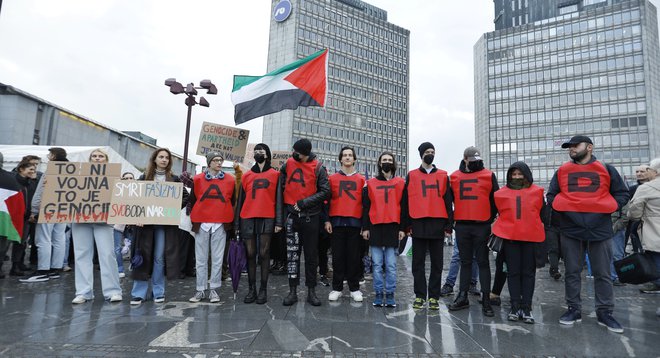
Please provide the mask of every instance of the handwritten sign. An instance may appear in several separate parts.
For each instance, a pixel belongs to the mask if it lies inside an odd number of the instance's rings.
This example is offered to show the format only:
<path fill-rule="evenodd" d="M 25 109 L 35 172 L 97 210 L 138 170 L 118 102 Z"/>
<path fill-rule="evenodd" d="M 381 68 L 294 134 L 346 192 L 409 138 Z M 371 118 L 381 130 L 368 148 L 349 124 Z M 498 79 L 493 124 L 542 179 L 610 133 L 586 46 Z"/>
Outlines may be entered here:
<path fill-rule="evenodd" d="M 271 167 L 277 170 L 279 170 L 284 163 L 291 157 L 291 151 L 271 151 Z M 254 148 L 257 144 L 252 143 L 247 145 L 247 149 L 243 163 L 247 168 L 251 168 L 255 164 L 254 157 Z"/>
<path fill-rule="evenodd" d="M 197 151 L 197 155 L 205 155 L 209 152 L 214 151 L 222 154 L 225 160 L 242 163 L 244 160 L 249 134 L 249 130 L 207 122 L 203 122 L 202 128 L 200 134 Z"/>
<path fill-rule="evenodd" d="M 112 184 L 112 190 L 108 220 L 108 224 L 146 224 L 169 225 L 179 225 L 181 205 L 183 196 L 183 183 L 168 182 L 123 180 L 115 180 Z"/>
<path fill-rule="evenodd" d="M 38 223 L 87 223 L 106 222 L 110 203 L 110 183 L 121 175 L 121 164 L 115 163 L 61 162 L 50 161 L 46 173 L 46 178 L 39 216 Z"/>

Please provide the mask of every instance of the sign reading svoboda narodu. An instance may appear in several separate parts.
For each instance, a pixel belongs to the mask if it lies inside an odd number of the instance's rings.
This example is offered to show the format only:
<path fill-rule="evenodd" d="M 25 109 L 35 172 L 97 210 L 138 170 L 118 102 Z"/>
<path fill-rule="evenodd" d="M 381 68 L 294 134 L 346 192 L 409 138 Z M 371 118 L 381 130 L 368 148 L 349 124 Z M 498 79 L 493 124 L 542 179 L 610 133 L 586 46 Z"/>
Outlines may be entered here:
<path fill-rule="evenodd" d="M 203 122 L 198 144 L 197 154 L 203 156 L 212 151 L 221 153 L 225 160 L 236 162 L 243 163 L 249 136 L 249 130 L 207 122 Z"/>
<path fill-rule="evenodd" d="M 108 220 L 108 224 L 134 224 L 157 225 L 179 225 L 180 219 L 180 213 L 183 197 L 183 183 L 173 182 L 121 180 L 117 179 L 112 184 L 112 190 Z"/>

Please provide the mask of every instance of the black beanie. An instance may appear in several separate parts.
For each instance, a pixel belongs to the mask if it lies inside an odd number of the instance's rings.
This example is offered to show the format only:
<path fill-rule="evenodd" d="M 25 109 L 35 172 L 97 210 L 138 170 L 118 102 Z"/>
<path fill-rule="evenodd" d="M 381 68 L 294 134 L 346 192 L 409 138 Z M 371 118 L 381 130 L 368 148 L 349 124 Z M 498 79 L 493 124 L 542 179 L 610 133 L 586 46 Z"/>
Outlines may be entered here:
<path fill-rule="evenodd" d="M 311 142 L 307 139 L 306 138 L 302 138 L 295 142 L 293 146 L 293 149 L 297 152 L 303 155 L 308 156 L 311 154 L 312 146 Z"/>
<path fill-rule="evenodd" d="M 270 149 L 267 145 L 263 143 L 260 143 L 255 145 L 254 150 L 264 150 L 266 153 L 266 157 L 267 155 L 266 161 L 269 162 L 271 161 L 272 157 Z"/>
<path fill-rule="evenodd" d="M 424 152 L 428 149 L 435 149 L 433 145 L 429 142 L 423 142 L 418 148 L 419 153 L 421 158 L 423 158 L 423 156 Z"/>

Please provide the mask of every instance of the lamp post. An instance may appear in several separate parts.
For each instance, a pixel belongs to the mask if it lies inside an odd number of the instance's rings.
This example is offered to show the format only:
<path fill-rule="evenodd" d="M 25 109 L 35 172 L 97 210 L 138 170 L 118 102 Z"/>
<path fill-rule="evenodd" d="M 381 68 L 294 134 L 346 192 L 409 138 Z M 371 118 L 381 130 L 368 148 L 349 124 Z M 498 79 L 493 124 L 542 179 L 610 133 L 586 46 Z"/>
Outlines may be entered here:
<path fill-rule="evenodd" d="M 177 82 L 175 78 L 170 78 L 165 81 L 165 85 L 169 87 L 171 93 L 177 95 L 183 93 L 186 95 L 185 103 L 188 108 L 187 113 L 186 129 L 184 145 L 183 163 L 182 172 L 187 170 L 188 152 L 189 136 L 191 119 L 192 107 L 197 104 L 204 107 L 209 107 L 210 105 L 208 101 L 203 97 L 200 96 L 199 103 L 196 101 L 197 89 L 206 89 L 208 95 L 217 95 L 217 88 L 210 80 L 206 79 L 200 82 L 199 87 L 195 87 L 193 83 L 190 83 L 184 87 L 181 83 Z"/>

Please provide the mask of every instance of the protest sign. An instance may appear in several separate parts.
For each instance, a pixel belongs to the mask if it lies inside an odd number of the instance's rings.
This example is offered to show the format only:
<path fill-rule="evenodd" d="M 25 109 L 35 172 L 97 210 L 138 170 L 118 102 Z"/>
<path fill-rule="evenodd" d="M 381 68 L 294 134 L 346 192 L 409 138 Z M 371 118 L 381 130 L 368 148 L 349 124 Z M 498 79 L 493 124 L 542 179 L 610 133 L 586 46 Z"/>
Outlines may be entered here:
<path fill-rule="evenodd" d="M 50 161 L 47 168 L 44 189 L 42 196 L 38 223 L 84 223 L 107 222 L 110 197 L 110 183 L 121 175 L 121 164 L 117 163 L 60 162 Z"/>
<path fill-rule="evenodd" d="M 108 224 L 122 224 L 179 225 L 181 205 L 183 196 L 183 183 L 169 182 L 122 180 L 115 180 L 112 184 L 112 190 L 108 220 Z"/>
<path fill-rule="evenodd" d="M 291 151 L 271 151 L 271 167 L 278 171 L 291 155 Z M 255 164 L 254 157 L 254 148 L 257 144 L 251 143 L 248 144 L 243 163 L 242 164 L 248 168 L 251 168 Z"/>
<path fill-rule="evenodd" d="M 204 155 L 212 151 L 221 153 L 226 160 L 240 163 L 244 161 L 244 157 L 248 141 L 249 134 L 249 130 L 242 129 L 208 122 L 203 122 L 202 128 L 200 134 L 197 151 L 197 155 Z"/>

